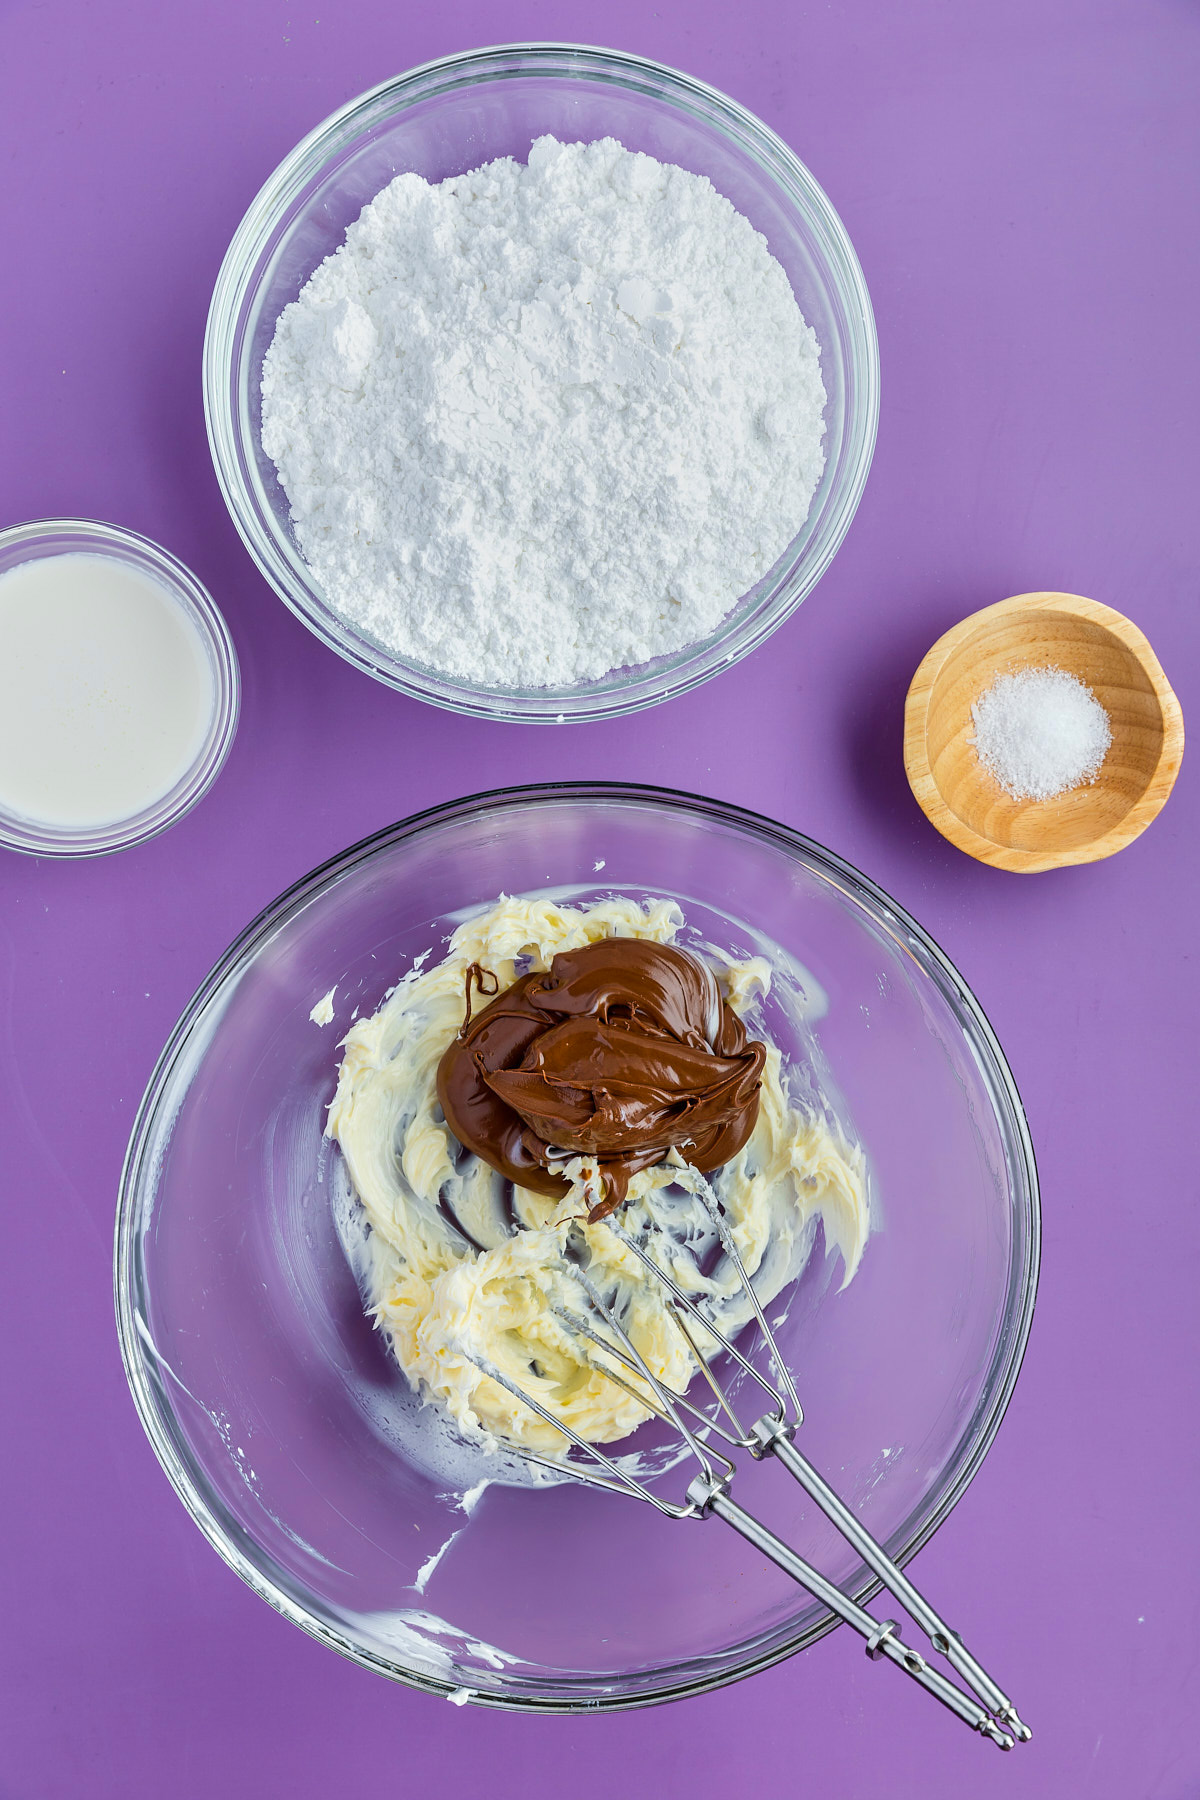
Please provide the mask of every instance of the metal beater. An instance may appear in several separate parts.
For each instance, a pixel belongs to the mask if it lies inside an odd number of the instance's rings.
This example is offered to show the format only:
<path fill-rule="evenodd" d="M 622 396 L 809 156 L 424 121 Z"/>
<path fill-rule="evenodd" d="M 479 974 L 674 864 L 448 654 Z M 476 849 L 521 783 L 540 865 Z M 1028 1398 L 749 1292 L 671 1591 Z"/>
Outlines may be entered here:
<path fill-rule="evenodd" d="M 681 1520 L 719 1516 L 864 1638 L 869 1658 L 890 1660 L 976 1731 L 1007 1751 L 1032 1736 L 1010 1700 L 794 1444 L 794 1435 L 804 1416 L 794 1383 L 781 1357 L 716 1195 L 693 1169 L 687 1183 L 707 1212 L 744 1288 L 778 1380 L 772 1383 L 712 1322 L 650 1252 L 657 1229 L 651 1218 L 636 1236 L 614 1214 L 604 1222 L 666 1291 L 666 1305 L 713 1397 L 702 1406 L 665 1384 L 649 1367 L 588 1275 L 586 1244 L 577 1226 L 567 1226 L 562 1259 L 580 1295 L 579 1311 L 555 1307 L 555 1316 L 572 1335 L 587 1367 L 616 1383 L 675 1430 L 699 1468 L 680 1503 L 655 1493 L 605 1451 L 574 1433 L 517 1383 L 461 1341 L 455 1347 L 467 1360 L 569 1439 L 569 1448 L 560 1460 L 522 1450 L 529 1460 L 588 1484 L 644 1501 L 669 1517 Z M 791 1473 L 976 1696 L 972 1698 L 901 1640 L 896 1620 L 875 1618 L 744 1510 L 730 1496 L 736 1464 L 711 1443 L 713 1436 L 759 1460 L 771 1454 Z M 700 1346 L 712 1341 L 767 1397 L 767 1410 L 747 1427 Z"/>

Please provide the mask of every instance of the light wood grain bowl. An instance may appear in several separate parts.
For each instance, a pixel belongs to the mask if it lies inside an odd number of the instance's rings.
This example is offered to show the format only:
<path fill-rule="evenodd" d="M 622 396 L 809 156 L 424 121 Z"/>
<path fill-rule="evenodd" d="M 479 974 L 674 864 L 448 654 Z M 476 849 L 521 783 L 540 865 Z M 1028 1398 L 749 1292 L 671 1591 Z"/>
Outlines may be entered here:
<path fill-rule="evenodd" d="M 1007 599 L 969 616 L 935 643 L 915 673 L 906 701 L 904 755 L 910 787 L 928 818 L 951 843 L 981 861 L 1016 872 L 1033 872 L 1104 858 L 1125 847 L 1152 822 L 1171 792 L 1183 756 L 1184 732 L 1181 708 L 1144 634 L 1119 612 L 1081 596 L 1042 591 Z M 1114 740 L 1095 782 L 1048 801 L 1013 800 L 983 768 L 974 749 L 971 707 L 997 676 L 1029 664 L 1062 668 L 1090 688 L 1109 715 Z"/>

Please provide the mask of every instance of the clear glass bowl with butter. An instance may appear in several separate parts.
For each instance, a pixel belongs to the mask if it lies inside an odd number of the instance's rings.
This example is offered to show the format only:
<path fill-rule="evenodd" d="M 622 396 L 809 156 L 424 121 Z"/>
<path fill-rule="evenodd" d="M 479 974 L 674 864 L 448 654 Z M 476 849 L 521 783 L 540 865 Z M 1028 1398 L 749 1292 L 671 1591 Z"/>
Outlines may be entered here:
<path fill-rule="evenodd" d="M 409 695 L 474 716 L 533 722 L 604 718 L 639 710 L 695 687 L 754 650 L 799 606 L 825 572 L 850 523 L 865 485 L 875 441 L 879 390 L 878 346 L 865 280 L 846 232 L 822 190 L 790 148 L 753 114 L 701 82 L 646 60 L 599 49 L 553 45 L 518 45 L 465 53 L 408 72 L 349 103 L 306 137 L 269 178 L 239 226 L 220 271 L 211 306 L 204 352 L 205 407 L 215 469 L 232 517 L 257 565 L 276 592 L 323 642 L 361 670 Z M 413 171 L 434 182 L 508 154 L 524 162 L 533 141 L 546 132 L 573 143 L 607 136 L 707 178 L 764 234 L 820 344 L 826 403 L 825 471 L 802 529 L 770 573 L 739 601 L 713 634 L 677 653 L 569 688 L 508 689 L 474 684 L 404 660 L 345 621 L 330 605 L 300 552 L 276 470 L 260 443 L 262 365 L 280 314 L 366 205 L 398 172 Z"/>
<path fill-rule="evenodd" d="M 674 898 L 702 937 L 738 956 L 771 944 L 803 983 L 820 1052 L 870 1158 L 880 1214 L 854 1282 L 838 1293 L 839 1265 L 814 1251 L 777 1332 L 806 1407 L 802 1446 L 900 1563 L 907 1562 L 946 1517 L 979 1468 L 1013 1390 L 1031 1321 L 1040 1248 L 1037 1179 L 1024 1113 L 999 1046 L 965 983 L 919 926 L 874 885 L 824 848 L 777 824 L 723 804 L 650 787 L 567 784 L 473 796 L 396 825 L 339 856 L 286 892 L 237 939 L 198 991 L 165 1048 L 133 1129 L 118 1209 L 116 1290 L 121 1345 L 136 1404 L 159 1459 L 202 1532 L 253 1589 L 294 1622 L 361 1665 L 443 1696 L 514 1709 L 561 1712 L 637 1706 L 712 1689 L 784 1658 L 829 1631 L 833 1617 L 719 1523 L 674 1523 L 642 1503 L 577 1487 L 488 1487 L 468 1517 L 443 1470 L 420 1466 L 398 1441 L 414 1396 L 363 1306 L 335 1224 L 336 1153 L 322 1131 L 351 1017 L 368 1015 L 423 950 L 438 956 L 456 922 L 505 893 Z M 738 1495 L 830 1577 L 862 1598 L 874 1590 L 867 1572 L 796 1487 L 746 1468 Z"/>

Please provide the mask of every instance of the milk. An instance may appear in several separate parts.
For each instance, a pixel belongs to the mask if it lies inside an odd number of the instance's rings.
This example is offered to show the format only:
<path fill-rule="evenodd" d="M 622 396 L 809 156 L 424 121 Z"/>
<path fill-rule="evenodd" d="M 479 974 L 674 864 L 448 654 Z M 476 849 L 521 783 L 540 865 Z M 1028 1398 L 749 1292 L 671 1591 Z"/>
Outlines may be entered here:
<path fill-rule="evenodd" d="M 213 717 L 216 695 L 214 676 L 202 637 L 181 604 L 149 575 L 113 557 L 73 552 L 30 560 L 0 575 L 0 807 L 29 820 L 60 827 L 93 828 L 129 818 L 166 794 L 196 760 Z"/>

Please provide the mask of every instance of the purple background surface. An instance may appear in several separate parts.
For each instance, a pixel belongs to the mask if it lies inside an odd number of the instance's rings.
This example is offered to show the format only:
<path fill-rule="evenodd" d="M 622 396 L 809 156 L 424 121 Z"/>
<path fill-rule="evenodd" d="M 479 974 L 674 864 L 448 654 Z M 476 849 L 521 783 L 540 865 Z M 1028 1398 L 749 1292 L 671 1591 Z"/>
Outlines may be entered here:
<path fill-rule="evenodd" d="M 246 681 L 242 731 L 209 799 L 165 838 L 115 858 L 72 866 L 0 854 L 0 1051 L 5 1249 L 0 1259 L 4 1446 L 0 1795 L 5 1800 L 378 1792 L 494 1796 L 807 1792 L 1192 1800 L 1200 1791 L 1197 1733 L 1195 1001 L 1196 779 L 1190 766 L 1151 832 L 1110 863 L 1020 879 L 963 859 L 926 825 L 907 792 L 899 756 L 903 691 L 928 643 L 969 610 L 1029 588 L 1066 588 L 1121 607 L 1145 628 L 1190 715 L 1198 696 L 1197 203 L 1200 184 L 1200 14 L 1190 0 L 877 0 L 795 1 L 459 0 L 417 9 L 380 0 L 0 1 L 0 217 L 0 524 L 66 513 L 112 519 L 159 540 L 193 566 L 230 619 Z M 280 889 L 326 856 L 395 818 L 475 788 L 556 776 L 633 778 L 709 793 L 771 813 L 834 847 L 894 893 L 946 947 L 990 1013 L 1024 1094 L 1044 1177 L 1045 1259 L 1031 1346 L 1011 1411 L 974 1487 L 914 1567 L 1036 1727 L 1032 1745 L 1002 1759 L 841 1632 L 791 1663 L 713 1696 L 633 1715 L 559 1721 L 459 1710 L 359 1672 L 272 1614 L 207 1548 L 159 1471 L 127 1396 L 111 1318 L 110 1237 L 116 1181 L 133 1112 L 161 1044 L 188 996 L 231 937 Z M 609 43 L 694 72 L 758 112 L 793 145 L 828 190 L 863 260 L 882 338 L 884 419 L 867 495 L 833 570 L 767 648 L 699 693 L 626 722 L 561 730 L 468 724 L 373 685 L 318 646 L 257 577 L 223 510 L 205 447 L 198 366 L 207 301 L 226 242 L 260 182 L 301 135 L 345 99 L 409 65 L 470 46 L 526 38 Z"/>

